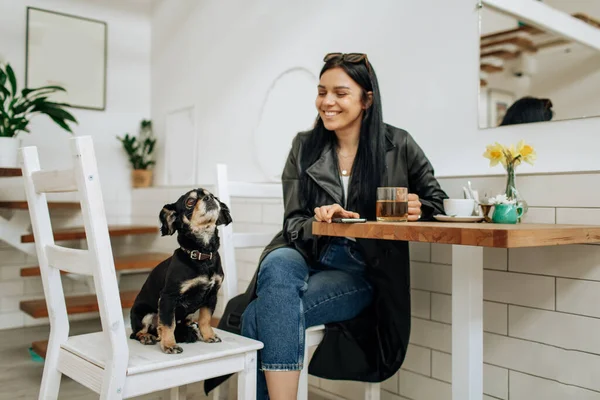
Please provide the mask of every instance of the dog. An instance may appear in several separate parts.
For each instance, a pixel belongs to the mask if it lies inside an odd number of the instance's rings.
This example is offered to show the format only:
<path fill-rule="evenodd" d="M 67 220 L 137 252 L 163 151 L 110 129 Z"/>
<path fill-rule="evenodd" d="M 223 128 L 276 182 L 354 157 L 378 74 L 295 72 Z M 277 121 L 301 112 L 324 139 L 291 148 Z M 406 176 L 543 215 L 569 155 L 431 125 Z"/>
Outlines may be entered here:
<path fill-rule="evenodd" d="M 218 252 L 220 243 L 217 226 L 230 224 L 232 220 L 228 206 L 204 188 L 189 190 L 174 203 L 164 205 L 159 214 L 161 225 L 161 236 L 172 235 L 176 232 L 179 246 L 170 257 L 159 264 L 151 271 L 135 300 L 130 313 L 132 333 L 130 337 L 146 345 L 152 345 L 159 342 L 163 353 L 176 354 L 183 351 L 177 343 L 192 343 L 198 340 L 209 343 L 214 343 L 222 341 L 215 333 L 210 324 L 217 302 L 217 294 L 224 278 L 220 256 Z"/>

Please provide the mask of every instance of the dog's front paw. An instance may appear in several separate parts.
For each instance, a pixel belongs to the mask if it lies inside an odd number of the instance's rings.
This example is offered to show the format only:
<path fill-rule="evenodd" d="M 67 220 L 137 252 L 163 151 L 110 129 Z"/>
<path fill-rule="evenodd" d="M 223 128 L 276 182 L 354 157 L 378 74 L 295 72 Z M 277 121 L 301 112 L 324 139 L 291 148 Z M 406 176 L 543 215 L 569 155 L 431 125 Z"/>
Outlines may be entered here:
<path fill-rule="evenodd" d="M 219 343 L 223 341 L 215 334 L 214 337 L 210 338 L 205 342 L 209 343 Z"/>
<path fill-rule="evenodd" d="M 138 334 L 138 339 L 142 344 L 147 345 L 153 345 L 155 344 L 160 340 L 155 336 L 151 334 L 147 333 L 145 334 Z"/>
<path fill-rule="evenodd" d="M 173 341 L 168 340 L 170 341 L 166 341 L 160 342 L 160 347 L 164 353 L 169 354 L 178 354 L 184 351 L 183 350 L 183 349 L 177 345 L 178 344 Z"/>
<path fill-rule="evenodd" d="M 174 346 L 161 346 L 162 351 L 167 354 L 178 354 L 183 352 L 183 350 L 180 346 L 176 345 L 172 345 Z"/>
<path fill-rule="evenodd" d="M 220 343 L 222 340 L 215 334 L 212 335 L 214 336 L 210 336 L 206 338 L 200 337 L 200 341 L 201 340 L 206 343 Z"/>

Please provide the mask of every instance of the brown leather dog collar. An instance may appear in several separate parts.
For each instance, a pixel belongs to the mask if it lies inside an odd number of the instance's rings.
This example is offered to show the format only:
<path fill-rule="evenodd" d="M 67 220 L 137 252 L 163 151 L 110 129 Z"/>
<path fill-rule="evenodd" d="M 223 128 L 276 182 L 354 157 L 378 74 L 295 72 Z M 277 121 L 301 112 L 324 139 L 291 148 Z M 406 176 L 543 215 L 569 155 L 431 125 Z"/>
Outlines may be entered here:
<path fill-rule="evenodd" d="M 194 260 L 211 260 L 213 256 L 213 253 L 202 253 L 197 250 L 189 250 L 182 247 L 180 247 L 181 250 L 188 254 L 191 259 Z"/>

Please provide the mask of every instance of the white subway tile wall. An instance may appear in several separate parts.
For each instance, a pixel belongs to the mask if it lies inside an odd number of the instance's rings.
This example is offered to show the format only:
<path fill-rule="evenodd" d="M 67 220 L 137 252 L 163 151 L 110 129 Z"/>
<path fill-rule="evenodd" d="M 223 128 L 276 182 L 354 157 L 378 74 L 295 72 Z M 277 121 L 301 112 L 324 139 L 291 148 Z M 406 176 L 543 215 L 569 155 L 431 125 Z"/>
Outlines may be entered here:
<path fill-rule="evenodd" d="M 600 256 L 600 245 L 575 245 L 511 250 L 485 249 L 484 294 L 484 399 L 530 400 L 535 399 L 600 399 L 600 383 L 594 371 L 600 370 Z M 412 329 L 406 360 L 399 372 L 382 384 L 382 400 L 451 400 L 451 272 L 452 246 L 411 243 Z M 600 174 L 551 174 L 547 175 L 517 175 L 517 186 L 530 206 L 523 223 L 567 223 L 600 224 L 600 185 L 589 184 L 598 181 Z M 0 249 L 0 330 L 32 323 L 18 308 L 18 301 L 43 296 L 38 278 L 20 278 L 19 271 L 22 266 L 35 264 L 35 259 L 4 245 Z M 235 231 L 277 232 L 281 228 L 283 209 L 281 202 L 235 199 L 231 205 Z M 158 224 L 158 214 L 163 205 L 176 200 L 187 188 L 151 188 L 134 190 L 131 222 Z M 309 382 L 318 392 L 349 399 L 362 399 L 362 383 L 331 381 L 311 377 Z M 121 238 L 113 244 L 121 251 L 131 251 L 132 247 L 146 246 L 154 251 L 173 251 L 175 244 L 174 237 Z M 254 272 L 261 249 L 241 250 L 236 253 L 240 293 L 245 289 Z M 470 178 L 475 189 L 492 188 L 502 191 L 505 181 L 504 176 Z M 468 178 L 444 178 L 439 180 L 450 197 L 462 197 L 462 188 Z M 120 278 L 124 287 L 135 288 L 146 276 L 137 274 Z M 84 284 L 65 279 L 66 292 L 86 292 Z M 126 218 L 114 213 L 116 220 Z"/>

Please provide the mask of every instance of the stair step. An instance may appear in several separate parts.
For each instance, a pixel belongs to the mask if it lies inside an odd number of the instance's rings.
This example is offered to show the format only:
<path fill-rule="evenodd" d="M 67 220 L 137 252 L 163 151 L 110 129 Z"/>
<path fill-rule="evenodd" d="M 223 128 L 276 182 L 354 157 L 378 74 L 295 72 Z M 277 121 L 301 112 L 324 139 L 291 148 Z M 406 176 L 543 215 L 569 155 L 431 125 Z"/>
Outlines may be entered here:
<path fill-rule="evenodd" d="M 48 207 L 52 210 L 63 209 L 80 210 L 81 208 L 79 202 L 48 202 Z M 27 210 L 28 206 L 27 201 L 0 201 L 0 208 L 11 209 Z"/>
<path fill-rule="evenodd" d="M 136 254 L 114 257 L 115 270 L 119 271 L 128 270 L 139 270 L 152 269 L 161 262 L 171 256 L 171 254 L 163 253 L 145 253 L 141 254 Z M 20 276 L 23 277 L 40 276 L 40 271 L 39 267 L 36 266 L 32 267 L 28 267 L 21 269 Z M 63 271 L 61 271 L 62 274 L 67 274 Z"/>
<path fill-rule="evenodd" d="M 99 310 L 95 293 L 86 295 L 66 296 L 65 298 L 68 314 L 78 314 L 92 312 L 96 312 Z M 34 318 L 43 318 L 48 317 L 48 313 L 45 299 L 22 301 L 20 303 L 20 309 L 27 314 Z M 127 309 L 132 307 L 138 291 L 126 291 L 120 293 L 120 296 L 122 308 Z"/>
<path fill-rule="evenodd" d="M 46 357 L 48 343 L 47 339 L 42 341 L 36 341 L 32 343 L 32 348 L 35 353 L 41 357 L 44 358 Z M 219 320 L 218 318 L 213 318 L 211 321 L 211 326 L 216 327 L 218 326 Z"/>
<path fill-rule="evenodd" d="M 112 237 L 130 235 L 158 233 L 158 227 L 154 226 L 134 225 L 125 225 L 123 226 L 109 226 L 109 235 Z M 66 240 L 85 239 L 86 237 L 84 228 L 78 227 L 76 228 L 71 228 L 54 231 L 54 241 Z M 34 243 L 34 238 L 33 234 L 21 235 L 21 243 Z"/>
<path fill-rule="evenodd" d="M 22 172 L 20 168 L 0 168 L 0 177 L 9 177 L 22 176 Z"/>

